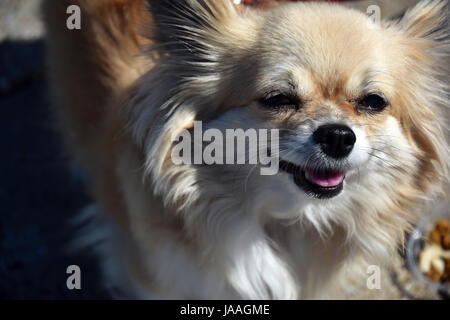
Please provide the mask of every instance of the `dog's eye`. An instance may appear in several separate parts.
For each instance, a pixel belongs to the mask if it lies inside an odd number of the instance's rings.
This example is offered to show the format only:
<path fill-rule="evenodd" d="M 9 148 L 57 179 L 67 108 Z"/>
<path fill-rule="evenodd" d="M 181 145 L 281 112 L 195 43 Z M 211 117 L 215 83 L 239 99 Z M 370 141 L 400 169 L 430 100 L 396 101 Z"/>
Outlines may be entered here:
<path fill-rule="evenodd" d="M 358 107 L 362 109 L 365 109 L 369 111 L 381 112 L 382 111 L 387 107 L 388 103 L 385 97 L 380 94 L 373 93 L 365 96 L 359 100 L 358 101 Z"/>
<path fill-rule="evenodd" d="M 287 95 L 282 94 L 278 94 L 268 98 L 264 98 L 259 101 L 264 107 L 277 109 L 282 108 L 297 108 L 299 104 L 299 100 L 297 98 L 291 97 Z"/>

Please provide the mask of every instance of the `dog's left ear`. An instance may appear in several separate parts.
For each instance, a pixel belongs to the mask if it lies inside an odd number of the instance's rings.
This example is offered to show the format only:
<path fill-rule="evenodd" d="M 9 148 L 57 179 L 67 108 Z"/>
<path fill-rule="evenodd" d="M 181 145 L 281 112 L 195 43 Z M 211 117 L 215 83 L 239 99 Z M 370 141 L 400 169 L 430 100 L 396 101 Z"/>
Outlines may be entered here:
<path fill-rule="evenodd" d="M 406 36 L 413 38 L 418 38 L 427 39 L 435 41 L 444 41 L 448 40 L 448 4 L 446 0 L 425 0 L 420 2 L 414 7 L 406 12 L 404 16 L 398 23 L 399 27 L 402 29 Z"/>
<path fill-rule="evenodd" d="M 445 137 L 448 124 L 445 123 L 445 117 L 449 103 L 448 87 L 450 48 L 448 22 L 448 2 L 441 0 L 426 0 L 420 2 L 406 13 L 403 18 L 391 25 L 402 34 L 404 38 L 401 42 L 403 47 L 402 54 L 408 70 L 408 81 L 403 81 L 402 86 L 412 95 L 403 97 L 404 107 L 400 118 L 421 152 L 421 190 L 428 190 L 439 189 L 438 181 L 448 181 L 448 175 L 450 155 L 448 146 Z"/>

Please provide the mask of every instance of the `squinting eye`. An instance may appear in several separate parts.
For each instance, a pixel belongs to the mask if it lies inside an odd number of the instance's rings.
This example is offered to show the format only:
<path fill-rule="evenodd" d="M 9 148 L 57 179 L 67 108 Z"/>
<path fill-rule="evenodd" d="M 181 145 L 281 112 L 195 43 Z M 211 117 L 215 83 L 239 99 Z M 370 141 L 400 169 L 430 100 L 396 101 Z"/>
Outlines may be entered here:
<path fill-rule="evenodd" d="M 280 108 L 294 108 L 298 107 L 300 101 L 296 98 L 287 96 L 283 94 L 279 94 L 269 98 L 264 98 L 259 101 L 264 107 L 277 109 Z"/>
<path fill-rule="evenodd" d="M 365 109 L 369 111 L 381 112 L 382 111 L 387 107 L 388 103 L 386 99 L 382 95 L 373 93 L 374 94 L 369 94 L 358 100 L 358 107 L 361 109 Z"/>

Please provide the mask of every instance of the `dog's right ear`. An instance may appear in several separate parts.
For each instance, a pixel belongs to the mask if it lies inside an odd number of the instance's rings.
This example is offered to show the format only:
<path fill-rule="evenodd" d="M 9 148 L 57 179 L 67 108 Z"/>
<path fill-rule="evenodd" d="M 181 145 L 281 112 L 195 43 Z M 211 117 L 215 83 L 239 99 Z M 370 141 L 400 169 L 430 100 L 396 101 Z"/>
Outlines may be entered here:
<path fill-rule="evenodd" d="M 210 38 L 210 34 L 220 32 L 221 26 L 234 10 L 233 4 L 228 0 L 148 0 L 153 21 L 152 38 L 159 46 L 172 53 L 177 52 L 185 55 L 187 50 L 192 53 L 205 46 L 205 38 Z"/>

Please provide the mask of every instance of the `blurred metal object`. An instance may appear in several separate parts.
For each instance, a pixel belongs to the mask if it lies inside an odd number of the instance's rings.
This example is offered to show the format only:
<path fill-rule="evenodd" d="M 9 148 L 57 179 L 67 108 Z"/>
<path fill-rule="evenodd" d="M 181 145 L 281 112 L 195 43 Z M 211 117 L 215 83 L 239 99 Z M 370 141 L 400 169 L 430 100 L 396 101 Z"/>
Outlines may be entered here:
<path fill-rule="evenodd" d="M 428 211 L 419 224 L 409 237 L 406 254 L 407 266 L 414 278 L 416 292 L 411 293 L 416 296 L 425 292 L 431 292 L 435 294 L 439 294 L 443 298 L 450 296 L 450 285 L 433 281 L 426 277 L 419 265 L 419 257 L 429 239 L 429 233 L 435 228 L 437 220 L 444 219 L 450 220 L 449 201 L 448 199 L 444 201 L 430 203 Z M 411 288 L 405 288 L 407 291 L 411 292 Z M 418 292 L 417 288 L 422 290 Z"/>

